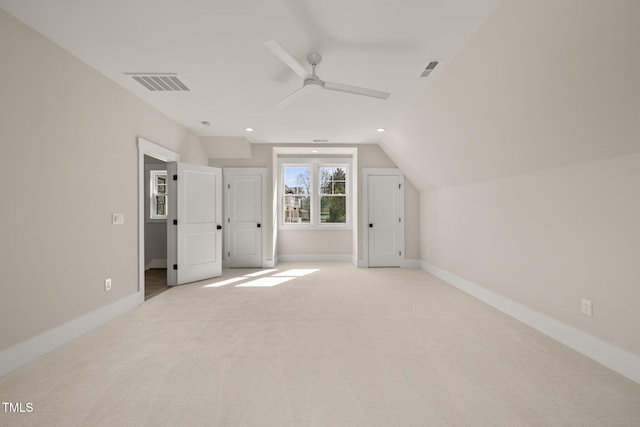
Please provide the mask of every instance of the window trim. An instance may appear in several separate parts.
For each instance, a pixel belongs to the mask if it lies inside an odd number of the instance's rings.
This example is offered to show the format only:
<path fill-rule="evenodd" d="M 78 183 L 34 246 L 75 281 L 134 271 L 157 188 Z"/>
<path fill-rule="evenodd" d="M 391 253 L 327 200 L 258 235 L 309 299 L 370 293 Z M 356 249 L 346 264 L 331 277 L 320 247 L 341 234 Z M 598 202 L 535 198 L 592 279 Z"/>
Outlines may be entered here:
<path fill-rule="evenodd" d="M 278 228 L 282 230 L 351 230 L 353 226 L 353 165 L 352 158 L 340 157 L 341 158 L 298 157 L 294 158 L 284 157 L 278 158 L 278 178 L 277 182 L 278 198 Z M 284 173 L 285 167 L 311 167 L 310 210 L 310 223 L 284 223 Z M 321 209 L 320 202 L 321 201 L 319 172 L 321 167 L 341 167 L 346 169 L 345 180 L 346 196 L 346 223 L 322 223 L 320 219 Z"/>

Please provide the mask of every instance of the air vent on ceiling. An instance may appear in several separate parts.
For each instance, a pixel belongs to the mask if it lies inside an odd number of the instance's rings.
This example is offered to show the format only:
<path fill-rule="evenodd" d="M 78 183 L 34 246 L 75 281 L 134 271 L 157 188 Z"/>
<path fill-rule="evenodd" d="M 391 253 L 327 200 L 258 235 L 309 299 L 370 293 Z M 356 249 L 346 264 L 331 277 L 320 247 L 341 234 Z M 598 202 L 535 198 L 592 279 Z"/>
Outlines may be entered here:
<path fill-rule="evenodd" d="M 437 60 L 431 60 L 425 68 L 420 75 L 420 77 L 428 77 L 435 69 L 439 64 L 441 62 Z"/>
<path fill-rule="evenodd" d="M 329 141 L 328 139 L 313 139 L 313 142 L 316 143 L 325 143 Z"/>
<path fill-rule="evenodd" d="M 124 73 L 130 76 L 136 81 L 151 91 L 189 91 L 190 89 L 178 78 L 176 73 Z"/>

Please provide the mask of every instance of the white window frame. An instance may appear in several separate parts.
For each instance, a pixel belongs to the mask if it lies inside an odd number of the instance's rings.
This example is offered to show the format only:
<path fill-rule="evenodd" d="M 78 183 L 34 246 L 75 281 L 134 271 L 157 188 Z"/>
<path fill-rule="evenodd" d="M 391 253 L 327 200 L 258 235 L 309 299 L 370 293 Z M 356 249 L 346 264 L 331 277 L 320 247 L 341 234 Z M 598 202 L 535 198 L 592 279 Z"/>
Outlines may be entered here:
<path fill-rule="evenodd" d="M 150 186 L 149 193 L 149 219 L 154 220 L 166 220 L 167 216 L 168 200 L 167 190 L 168 186 L 167 170 L 150 170 L 150 177 L 149 182 Z M 161 215 L 157 214 L 156 200 L 156 196 L 159 196 L 158 189 L 158 185 L 157 180 L 160 175 L 165 175 L 165 214 Z"/>
<path fill-rule="evenodd" d="M 285 230 L 302 230 L 306 229 L 315 230 L 351 230 L 353 225 L 352 212 L 353 187 L 352 186 L 353 163 L 351 158 L 283 158 L 278 159 L 278 224 L 280 229 Z M 285 223 L 284 206 L 284 171 L 285 167 L 309 167 L 311 171 L 310 206 L 310 223 Z M 319 172 L 321 167 L 339 167 L 345 169 L 346 203 L 346 223 L 321 223 L 320 215 L 321 201 Z"/>

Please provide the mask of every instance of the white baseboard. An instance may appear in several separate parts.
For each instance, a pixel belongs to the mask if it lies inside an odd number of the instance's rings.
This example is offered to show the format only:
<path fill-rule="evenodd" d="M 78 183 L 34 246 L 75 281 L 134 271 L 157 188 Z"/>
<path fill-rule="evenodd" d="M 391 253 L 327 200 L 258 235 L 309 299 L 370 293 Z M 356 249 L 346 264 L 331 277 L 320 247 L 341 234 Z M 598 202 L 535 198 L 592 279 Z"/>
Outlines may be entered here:
<path fill-rule="evenodd" d="M 165 258 L 163 259 L 152 259 L 147 265 L 146 263 L 145 270 L 147 270 L 153 268 L 167 268 L 167 259 Z"/>
<path fill-rule="evenodd" d="M 143 292 L 138 292 L 134 294 L 54 328 L 4 350 L 0 351 L 0 378 L 18 368 L 31 362 L 57 348 L 81 336 L 132 309 L 136 306 L 144 302 Z"/>
<path fill-rule="evenodd" d="M 273 259 L 268 259 L 270 260 L 263 260 L 263 268 L 271 268 L 275 267 L 276 263 Z"/>
<path fill-rule="evenodd" d="M 429 263 L 421 260 L 421 268 L 451 285 L 520 321 L 559 342 L 588 357 L 635 382 L 640 384 L 640 356 L 622 349 L 546 315 L 531 309 L 505 297 L 486 289 L 479 285 Z"/>
<path fill-rule="evenodd" d="M 352 262 L 352 256 L 348 254 L 346 255 L 279 255 L 278 262 Z"/>
<path fill-rule="evenodd" d="M 399 268 L 415 268 L 419 269 L 422 268 L 422 261 L 418 259 L 405 259 L 401 261 Z M 353 263 L 359 268 L 368 268 L 368 261 L 363 259 L 359 259 Z"/>

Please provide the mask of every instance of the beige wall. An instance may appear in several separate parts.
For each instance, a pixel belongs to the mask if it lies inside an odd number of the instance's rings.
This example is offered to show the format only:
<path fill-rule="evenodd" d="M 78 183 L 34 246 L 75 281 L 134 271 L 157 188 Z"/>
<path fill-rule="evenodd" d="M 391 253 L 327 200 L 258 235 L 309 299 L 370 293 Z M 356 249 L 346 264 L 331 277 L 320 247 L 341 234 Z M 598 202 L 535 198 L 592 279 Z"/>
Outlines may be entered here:
<path fill-rule="evenodd" d="M 640 355 L 640 314 L 635 303 L 640 300 L 638 255 L 640 251 L 640 54 L 640 3 L 634 0 L 582 0 L 544 1 L 510 0 L 501 2 L 494 14 L 462 50 L 404 113 L 380 146 L 400 166 L 421 192 L 420 214 L 421 258 L 440 268 L 619 347 Z M 593 318 L 580 314 L 580 298 L 593 300 Z"/>
<path fill-rule="evenodd" d="M 207 164 L 207 156 L 198 138 L 35 32 L 0 10 L 0 57 L 3 82 L 0 86 L 0 152 L 4 161 L 0 174 L 5 189 L 0 225 L 0 257 L 2 269 L 0 308 L 0 350 L 137 292 L 138 284 L 138 170 L 137 137 L 141 136 L 180 153 L 185 162 Z M 111 224 L 111 212 L 125 213 L 125 225 L 116 226 Z M 104 278 L 113 279 L 113 288 L 107 294 L 104 290 Z"/>
<path fill-rule="evenodd" d="M 636 307 L 640 297 L 640 262 L 640 154 L 636 154 L 543 171 L 532 174 L 422 193 L 423 230 L 421 237 L 424 260 L 527 306 L 636 354 L 640 354 L 640 310 Z M 593 300 L 593 318 L 580 314 L 580 298 Z"/>
<path fill-rule="evenodd" d="M 278 234 L 278 255 L 281 256 L 329 255 L 333 256 L 340 255 L 351 257 L 352 253 L 352 234 L 351 230 L 280 230 Z"/>

